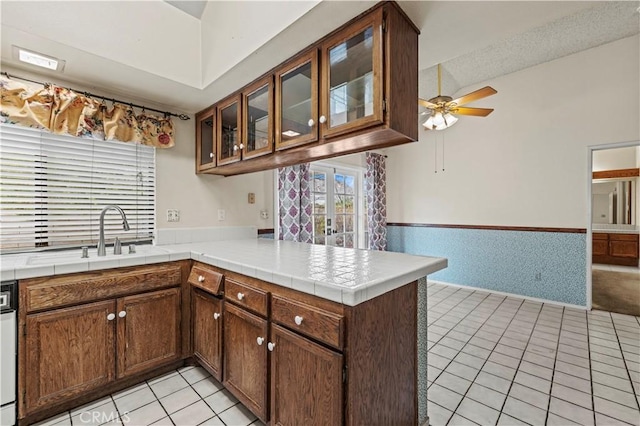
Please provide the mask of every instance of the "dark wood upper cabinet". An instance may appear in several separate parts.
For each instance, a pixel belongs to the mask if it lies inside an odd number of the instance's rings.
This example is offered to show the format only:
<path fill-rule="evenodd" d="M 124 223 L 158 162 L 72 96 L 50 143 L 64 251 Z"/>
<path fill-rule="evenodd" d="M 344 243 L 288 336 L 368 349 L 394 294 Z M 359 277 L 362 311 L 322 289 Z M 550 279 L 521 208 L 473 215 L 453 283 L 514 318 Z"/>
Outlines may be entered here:
<path fill-rule="evenodd" d="M 349 26 L 328 40 L 323 44 L 321 59 L 322 64 L 321 83 L 321 114 L 319 118 L 323 137 L 331 137 L 376 125 L 383 124 L 383 62 L 382 37 L 383 9 L 379 9 Z"/>
<path fill-rule="evenodd" d="M 235 162 L 240 160 L 243 147 L 242 141 L 241 112 L 241 98 L 239 94 L 230 97 L 223 101 L 217 104 L 217 122 L 216 126 L 217 148 L 217 162 L 218 166 Z"/>
<path fill-rule="evenodd" d="M 215 141 L 215 108 L 210 108 L 196 115 L 196 171 L 200 173 L 216 166 L 216 159 L 215 150 L 216 146 Z"/>
<path fill-rule="evenodd" d="M 258 81 L 243 91 L 242 98 L 242 121 L 243 125 L 242 140 L 242 159 L 248 159 L 273 152 L 274 117 L 273 106 L 273 76 L 268 77 Z"/>
<path fill-rule="evenodd" d="M 276 119 L 275 139 L 276 143 L 276 150 L 280 150 L 317 141 L 318 137 L 318 55 L 316 49 L 312 49 L 286 65 L 275 73 L 276 91 L 275 103 Z"/>
<path fill-rule="evenodd" d="M 217 167 L 197 168 L 198 172 L 225 175 L 233 175 L 265 170 L 412 142 L 418 139 L 418 39 L 419 31 L 395 2 L 382 2 L 353 19 L 285 62 L 264 74 L 261 78 L 239 90 L 230 98 L 213 106 L 217 109 L 218 160 Z M 268 139 L 261 143 L 259 138 L 254 141 L 249 136 L 254 124 L 261 128 L 268 127 L 267 123 L 257 125 L 246 102 L 260 103 L 260 95 L 254 91 L 265 85 L 259 82 L 270 79 L 274 81 L 273 150 L 268 149 Z M 233 152 L 233 141 L 219 141 L 226 124 L 221 121 L 221 108 L 228 108 L 230 100 L 241 96 L 243 105 L 241 132 L 247 135 L 232 133 L 242 145 Z"/>

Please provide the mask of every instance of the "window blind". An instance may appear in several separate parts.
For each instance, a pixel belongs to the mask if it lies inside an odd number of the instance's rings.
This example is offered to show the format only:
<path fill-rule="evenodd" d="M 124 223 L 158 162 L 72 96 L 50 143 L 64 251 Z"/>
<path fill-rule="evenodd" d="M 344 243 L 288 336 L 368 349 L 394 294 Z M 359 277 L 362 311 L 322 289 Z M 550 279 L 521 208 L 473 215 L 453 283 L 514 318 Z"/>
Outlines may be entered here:
<path fill-rule="evenodd" d="M 80 138 L 53 134 L 43 130 L 0 123 L 0 250 L 4 252 L 37 249 L 97 245 L 99 234 L 99 219 L 101 211 L 106 205 L 115 204 L 121 207 L 126 214 L 131 229 L 124 232 L 121 217 L 116 211 L 110 210 L 105 214 L 105 237 L 108 245 L 117 235 L 123 242 L 148 241 L 152 239 L 155 226 L 155 148 L 136 144 Z"/>

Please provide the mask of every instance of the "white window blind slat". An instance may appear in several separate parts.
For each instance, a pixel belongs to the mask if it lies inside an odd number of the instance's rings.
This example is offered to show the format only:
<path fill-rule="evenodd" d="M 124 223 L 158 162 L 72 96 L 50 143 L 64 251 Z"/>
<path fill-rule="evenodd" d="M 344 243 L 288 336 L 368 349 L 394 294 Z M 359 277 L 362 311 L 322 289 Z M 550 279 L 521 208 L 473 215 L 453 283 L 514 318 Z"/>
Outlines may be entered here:
<path fill-rule="evenodd" d="M 46 248 L 56 248 L 98 244 L 99 220 L 101 209 L 108 204 L 117 204 L 125 211 L 131 230 L 122 230 L 122 220 L 117 212 L 109 211 L 105 217 L 105 235 L 108 242 L 118 236 L 123 242 L 148 241 L 152 239 L 155 226 L 155 149 L 147 146 L 58 135 L 37 129 L 5 124 L 0 124 L 0 249 L 4 252 Z"/>

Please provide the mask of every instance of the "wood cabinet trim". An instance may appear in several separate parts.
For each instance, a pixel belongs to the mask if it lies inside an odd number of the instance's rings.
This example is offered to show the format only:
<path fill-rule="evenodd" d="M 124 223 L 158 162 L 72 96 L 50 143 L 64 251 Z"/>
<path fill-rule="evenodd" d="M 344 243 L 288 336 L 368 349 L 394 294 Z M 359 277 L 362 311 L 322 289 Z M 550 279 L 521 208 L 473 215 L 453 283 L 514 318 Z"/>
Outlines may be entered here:
<path fill-rule="evenodd" d="M 221 293 L 222 289 L 222 283 L 224 278 L 223 274 L 207 267 L 202 264 L 194 264 L 189 275 L 188 282 L 193 286 L 201 289 L 211 294 L 217 295 Z M 200 275 L 205 279 L 200 282 Z"/>
<path fill-rule="evenodd" d="M 316 47 L 296 56 L 294 59 L 275 72 L 275 146 L 274 150 L 277 151 L 318 141 L 319 132 L 318 113 L 318 51 Z M 287 141 L 282 141 L 282 121 L 283 117 L 282 112 L 282 77 L 294 71 L 307 64 L 311 63 L 311 117 L 314 121 L 313 131 L 307 134 L 303 134 Z"/>
<path fill-rule="evenodd" d="M 20 280 L 20 291 L 25 294 L 24 304 L 22 308 L 28 312 L 32 312 L 75 305 L 100 300 L 110 299 L 123 296 L 181 284 L 182 280 L 181 264 L 177 263 L 162 264 L 139 267 L 121 268 L 77 274 L 69 274 Z"/>
<path fill-rule="evenodd" d="M 218 381 L 222 381 L 223 347 L 223 300 L 210 294 L 194 288 L 192 294 L 192 302 L 193 346 L 193 355 L 200 362 L 202 366 L 212 374 Z M 217 312 L 219 315 L 217 319 L 214 316 Z"/>
<path fill-rule="evenodd" d="M 225 300 L 235 304 L 254 313 L 263 317 L 268 317 L 269 293 L 236 280 L 227 278 L 225 281 Z M 242 292 L 243 298 L 239 300 L 238 295 Z"/>
<path fill-rule="evenodd" d="M 640 176 L 640 168 L 630 168 L 628 169 L 618 169 L 614 170 L 594 171 L 592 179 L 601 179 L 624 178 L 631 178 Z"/>
<path fill-rule="evenodd" d="M 241 93 L 235 93 L 216 104 L 216 124 L 215 129 L 216 137 L 217 165 L 219 166 L 236 162 L 241 160 L 241 149 L 237 149 L 232 156 L 226 158 L 222 158 L 222 118 L 223 110 L 231 106 L 235 103 L 237 104 L 236 111 L 237 133 L 237 142 L 241 143 L 243 134 L 242 127 L 241 112 L 242 114 L 242 98 Z"/>
<path fill-rule="evenodd" d="M 274 146 L 274 79 L 271 74 L 253 83 L 245 88 L 242 92 L 242 127 L 243 131 L 241 140 L 244 146 L 242 150 L 242 159 L 249 159 L 264 155 L 273 152 Z M 249 134 L 248 129 L 249 104 L 248 97 L 265 86 L 268 86 L 268 143 L 266 147 L 252 151 L 248 151 L 248 138 Z"/>
<path fill-rule="evenodd" d="M 196 172 L 201 172 L 216 167 L 216 130 L 216 119 L 215 106 L 212 106 L 207 109 L 196 114 Z M 211 118 L 213 123 L 212 135 L 213 137 L 212 144 L 213 156 L 210 163 L 206 164 L 201 164 L 202 144 L 202 133 L 201 122 L 208 118 Z"/>
<path fill-rule="evenodd" d="M 320 114 L 326 116 L 326 122 L 320 125 L 322 137 L 331 138 L 352 132 L 357 129 L 365 128 L 375 125 L 383 124 L 384 120 L 382 106 L 384 97 L 383 86 L 384 65 L 383 56 L 384 35 L 382 30 L 383 16 L 383 9 L 381 8 L 340 30 L 340 32 L 325 41 L 322 46 L 322 68 L 320 84 L 322 96 Z M 374 95 L 373 100 L 373 114 L 331 128 L 330 101 L 330 78 L 331 64 L 327 59 L 329 55 L 329 50 L 335 46 L 350 39 L 370 26 L 373 28 L 373 62 L 372 66 Z"/>

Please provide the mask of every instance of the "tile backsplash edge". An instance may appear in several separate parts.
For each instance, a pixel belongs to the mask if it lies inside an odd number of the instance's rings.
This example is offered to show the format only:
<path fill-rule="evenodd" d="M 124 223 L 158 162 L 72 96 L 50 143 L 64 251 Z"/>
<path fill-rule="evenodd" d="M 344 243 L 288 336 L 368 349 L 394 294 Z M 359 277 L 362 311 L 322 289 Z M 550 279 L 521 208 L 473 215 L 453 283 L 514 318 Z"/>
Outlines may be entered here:
<path fill-rule="evenodd" d="M 233 239 L 241 239 L 258 238 L 257 227 L 253 226 L 231 226 L 229 227 L 212 227 L 190 228 L 182 228 L 160 229 L 156 230 L 155 245 L 157 246 L 173 244 L 182 244 L 213 241 L 219 241 Z"/>

